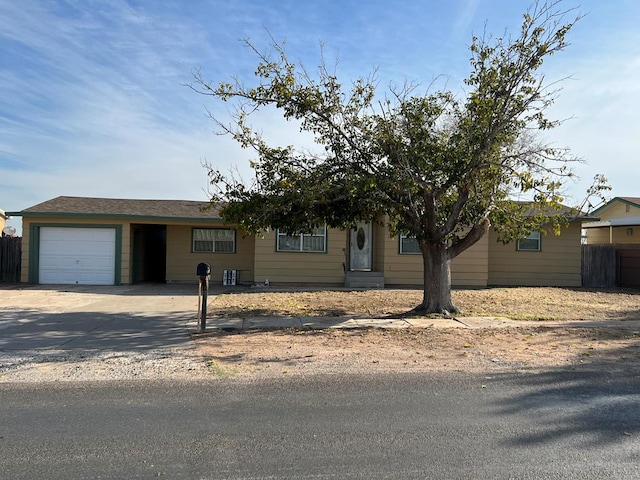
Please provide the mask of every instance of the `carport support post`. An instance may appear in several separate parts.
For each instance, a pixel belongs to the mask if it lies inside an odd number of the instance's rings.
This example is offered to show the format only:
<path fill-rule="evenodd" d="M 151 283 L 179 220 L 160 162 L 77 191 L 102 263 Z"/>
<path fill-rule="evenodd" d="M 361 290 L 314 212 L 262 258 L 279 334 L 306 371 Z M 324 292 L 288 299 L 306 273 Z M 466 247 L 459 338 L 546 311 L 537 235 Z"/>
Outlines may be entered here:
<path fill-rule="evenodd" d="M 208 291 L 209 283 L 209 276 L 199 276 L 199 291 L 202 295 L 201 309 L 200 314 L 200 320 L 199 331 L 204 332 L 206 328 L 207 304 Z"/>

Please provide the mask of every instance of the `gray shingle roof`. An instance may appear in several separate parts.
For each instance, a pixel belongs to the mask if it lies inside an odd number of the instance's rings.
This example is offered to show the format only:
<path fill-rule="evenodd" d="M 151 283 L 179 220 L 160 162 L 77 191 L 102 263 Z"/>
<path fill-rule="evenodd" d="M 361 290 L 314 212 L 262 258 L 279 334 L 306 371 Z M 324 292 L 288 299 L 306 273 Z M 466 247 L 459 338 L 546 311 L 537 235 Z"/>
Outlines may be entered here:
<path fill-rule="evenodd" d="M 106 216 L 127 217 L 150 217 L 171 218 L 216 219 L 220 218 L 217 208 L 201 210 L 211 204 L 207 202 L 180 200 L 143 200 L 61 196 L 50 200 L 46 201 L 23 210 L 19 213 L 24 216 L 35 216 L 39 214 L 51 215 L 56 214 L 78 216 L 76 215 L 87 216 L 93 215 L 102 217 Z"/>
<path fill-rule="evenodd" d="M 627 202 L 636 204 L 636 205 L 640 206 L 640 197 L 617 197 Z"/>

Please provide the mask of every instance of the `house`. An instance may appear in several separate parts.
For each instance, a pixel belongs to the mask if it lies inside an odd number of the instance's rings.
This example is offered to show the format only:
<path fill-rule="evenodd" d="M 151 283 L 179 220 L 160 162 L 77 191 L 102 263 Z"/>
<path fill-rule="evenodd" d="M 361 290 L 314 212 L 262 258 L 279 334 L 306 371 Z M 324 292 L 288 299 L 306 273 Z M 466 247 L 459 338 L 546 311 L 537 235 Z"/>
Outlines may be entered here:
<path fill-rule="evenodd" d="M 583 223 L 583 227 L 586 231 L 586 244 L 640 244 L 640 197 L 615 197 L 593 212 L 592 215 L 598 217 L 600 221 L 586 222 Z"/>
<path fill-rule="evenodd" d="M 173 200 L 142 200 L 72 197 L 62 196 L 12 214 L 23 218 L 23 240 L 22 281 L 37 284 L 127 284 L 140 282 L 195 283 L 197 263 L 206 262 L 212 266 L 211 282 L 221 284 L 224 278 L 242 284 L 258 283 L 357 287 L 422 286 L 422 259 L 414 237 L 391 237 L 386 226 L 361 222 L 352 230 L 321 228 L 306 234 L 292 236 L 276 230 L 269 230 L 258 236 L 243 236 L 238 230 L 221 219 L 217 210 L 205 202 Z M 526 285 L 581 286 L 580 221 L 574 221 L 557 236 L 535 232 L 525 239 L 505 245 L 499 243 L 493 230 L 452 262 L 452 286 L 485 287 L 489 285 Z"/>

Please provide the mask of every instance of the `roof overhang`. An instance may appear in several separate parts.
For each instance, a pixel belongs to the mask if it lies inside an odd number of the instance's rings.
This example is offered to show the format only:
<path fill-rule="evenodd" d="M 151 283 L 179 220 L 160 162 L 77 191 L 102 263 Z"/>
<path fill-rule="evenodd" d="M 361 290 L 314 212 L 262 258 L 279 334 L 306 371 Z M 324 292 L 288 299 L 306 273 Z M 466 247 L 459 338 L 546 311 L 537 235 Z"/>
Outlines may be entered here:
<path fill-rule="evenodd" d="M 640 225 L 640 217 L 630 217 L 626 218 L 621 218 L 583 223 L 582 228 L 593 228 L 616 227 L 633 226 Z"/>

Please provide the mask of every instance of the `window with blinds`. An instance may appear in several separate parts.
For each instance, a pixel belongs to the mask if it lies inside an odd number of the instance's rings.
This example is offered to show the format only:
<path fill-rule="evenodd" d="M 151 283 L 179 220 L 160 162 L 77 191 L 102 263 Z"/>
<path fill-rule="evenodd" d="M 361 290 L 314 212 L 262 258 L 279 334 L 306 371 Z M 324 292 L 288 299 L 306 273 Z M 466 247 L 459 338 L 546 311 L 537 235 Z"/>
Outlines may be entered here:
<path fill-rule="evenodd" d="M 229 229 L 201 229 L 197 228 L 193 230 L 192 252 L 197 253 L 235 253 L 235 230 Z"/>
<path fill-rule="evenodd" d="M 322 253 L 326 252 L 326 227 L 321 227 L 313 230 L 311 233 L 307 233 L 296 235 L 288 235 L 279 231 L 276 232 L 277 236 L 277 241 L 276 250 L 280 252 L 309 252 Z"/>

